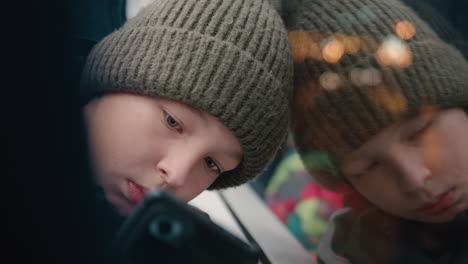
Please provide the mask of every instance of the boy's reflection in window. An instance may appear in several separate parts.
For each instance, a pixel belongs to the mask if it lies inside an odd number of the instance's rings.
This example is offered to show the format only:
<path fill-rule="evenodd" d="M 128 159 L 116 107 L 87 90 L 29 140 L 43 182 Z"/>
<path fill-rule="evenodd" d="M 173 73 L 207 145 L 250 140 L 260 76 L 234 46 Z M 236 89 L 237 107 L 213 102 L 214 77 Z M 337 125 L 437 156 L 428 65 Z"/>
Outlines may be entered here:
<path fill-rule="evenodd" d="M 292 129 L 296 146 L 309 172 L 325 187 L 344 194 L 344 203 L 349 207 L 336 213 L 330 230 L 324 237 L 318 252 L 321 261 L 327 263 L 396 263 L 467 263 L 468 257 L 463 249 L 467 249 L 468 169 L 468 64 L 464 56 L 455 46 L 443 41 L 436 30 L 400 1 L 388 0 L 360 1 L 356 0 L 328 1 L 305 1 L 288 25 L 295 66 L 295 93 L 292 103 Z M 312 159 L 318 152 L 329 156 L 330 164 L 318 166 Z"/>

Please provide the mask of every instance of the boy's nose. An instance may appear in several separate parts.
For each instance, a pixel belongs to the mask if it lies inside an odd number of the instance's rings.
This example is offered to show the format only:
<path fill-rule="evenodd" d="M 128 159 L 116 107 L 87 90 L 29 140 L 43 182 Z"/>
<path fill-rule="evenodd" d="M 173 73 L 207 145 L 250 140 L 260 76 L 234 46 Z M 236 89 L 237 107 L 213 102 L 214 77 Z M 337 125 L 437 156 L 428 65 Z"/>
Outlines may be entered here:
<path fill-rule="evenodd" d="M 419 164 L 407 164 L 400 167 L 402 181 L 402 185 L 403 189 L 409 192 L 421 190 L 425 187 L 427 178 L 431 174 L 428 168 Z"/>
<path fill-rule="evenodd" d="M 161 160 L 157 163 L 157 169 L 161 177 L 169 189 L 177 189 L 185 185 L 191 173 L 195 170 L 197 158 L 194 152 L 187 150 L 185 152 L 169 153 Z"/>
<path fill-rule="evenodd" d="M 425 186 L 427 180 L 431 173 L 429 169 L 424 163 L 424 162 L 420 156 L 414 153 L 408 152 L 394 152 L 391 159 L 394 167 L 399 179 L 402 190 L 406 192 L 411 192 L 418 191 L 422 190 Z"/>
<path fill-rule="evenodd" d="M 158 168 L 160 175 L 160 176 L 164 181 L 164 182 L 169 189 L 177 189 L 183 186 L 186 183 L 188 176 L 189 169 L 184 169 L 185 166 L 181 163 L 177 164 L 179 165 L 175 165 L 169 166 L 170 165 L 164 163 L 159 165 Z M 173 166 L 177 166 L 178 167 L 173 167 Z"/>

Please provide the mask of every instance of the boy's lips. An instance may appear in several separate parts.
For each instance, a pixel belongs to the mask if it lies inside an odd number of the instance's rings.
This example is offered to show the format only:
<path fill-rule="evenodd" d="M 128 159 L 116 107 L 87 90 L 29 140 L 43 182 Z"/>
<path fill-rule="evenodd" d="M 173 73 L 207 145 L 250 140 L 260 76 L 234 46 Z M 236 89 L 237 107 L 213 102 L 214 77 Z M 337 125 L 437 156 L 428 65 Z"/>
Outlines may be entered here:
<path fill-rule="evenodd" d="M 454 191 L 450 190 L 445 193 L 439 196 L 436 201 L 425 205 L 420 208 L 419 210 L 425 214 L 430 214 L 432 215 L 442 213 L 453 205 L 455 201 L 454 197 L 453 192 Z"/>
<path fill-rule="evenodd" d="M 137 204 L 141 202 L 144 198 L 145 194 L 148 190 L 144 187 L 130 180 L 127 180 L 127 194 L 128 198 L 133 204 Z"/>

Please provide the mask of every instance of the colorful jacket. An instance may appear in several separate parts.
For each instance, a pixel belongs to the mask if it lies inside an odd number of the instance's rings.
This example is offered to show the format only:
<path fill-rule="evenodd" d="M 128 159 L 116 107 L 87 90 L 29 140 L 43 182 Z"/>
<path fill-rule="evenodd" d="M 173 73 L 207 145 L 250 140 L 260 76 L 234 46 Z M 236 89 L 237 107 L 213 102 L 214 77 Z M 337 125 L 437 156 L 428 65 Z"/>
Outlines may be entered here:
<path fill-rule="evenodd" d="M 289 230 L 302 245 L 311 252 L 312 257 L 316 259 L 316 252 L 321 236 L 326 230 L 329 222 L 328 220 L 332 213 L 343 207 L 341 195 L 330 192 L 318 185 L 305 169 L 299 156 L 293 146 L 290 138 L 281 154 L 281 158 L 274 168 L 263 194 L 267 204 L 274 214 L 286 225 Z"/>

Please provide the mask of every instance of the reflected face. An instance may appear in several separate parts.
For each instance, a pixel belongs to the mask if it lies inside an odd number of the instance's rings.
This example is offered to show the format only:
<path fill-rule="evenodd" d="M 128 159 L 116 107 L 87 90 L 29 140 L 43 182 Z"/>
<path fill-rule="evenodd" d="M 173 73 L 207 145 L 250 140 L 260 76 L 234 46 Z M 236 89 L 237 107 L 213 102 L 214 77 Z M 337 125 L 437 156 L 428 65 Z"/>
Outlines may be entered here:
<path fill-rule="evenodd" d="M 236 137 L 221 123 L 211 115 L 184 104 L 165 99 L 122 93 L 115 93 L 102 96 L 90 102 L 85 108 L 85 113 L 92 161 L 97 183 L 104 189 L 107 198 L 118 210 L 123 215 L 129 215 L 133 209 L 143 198 L 146 192 L 156 189 L 162 189 L 185 201 L 189 201 L 209 187 L 221 173 L 234 169 L 239 165 L 242 157 L 242 148 Z"/>
<path fill-rule="evenodd" d="M 457 107 L 430 114 L 422 115 L 397 125 L 392 126 L 382 131 L 355 151 L 345 157 L 341 170 L 347 179 L 355 189 L 376 206 L 389 213 L 403 218 L 426 222 L 439 223 L 451 221 L 461 212 L 468 209 L 468 118 L 466 113 Z"/>

